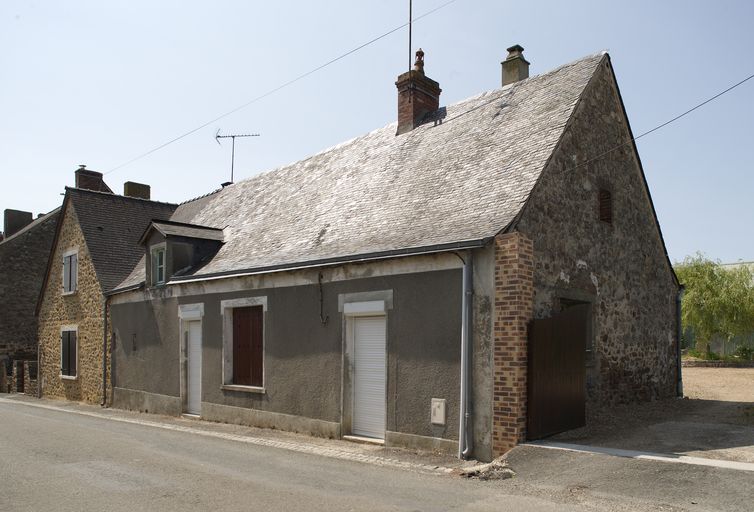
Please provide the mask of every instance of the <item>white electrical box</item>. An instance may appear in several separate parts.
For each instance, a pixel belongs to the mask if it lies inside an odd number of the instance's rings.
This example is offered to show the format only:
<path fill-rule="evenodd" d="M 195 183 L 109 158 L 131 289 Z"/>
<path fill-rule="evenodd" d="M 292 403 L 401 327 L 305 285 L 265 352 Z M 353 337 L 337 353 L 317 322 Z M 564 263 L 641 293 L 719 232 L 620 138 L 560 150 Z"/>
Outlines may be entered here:
<path fill-rule="evenodd" d="M 437 425 L 446 425 L 446 399 L 431 398 L 431 423 Z"/>

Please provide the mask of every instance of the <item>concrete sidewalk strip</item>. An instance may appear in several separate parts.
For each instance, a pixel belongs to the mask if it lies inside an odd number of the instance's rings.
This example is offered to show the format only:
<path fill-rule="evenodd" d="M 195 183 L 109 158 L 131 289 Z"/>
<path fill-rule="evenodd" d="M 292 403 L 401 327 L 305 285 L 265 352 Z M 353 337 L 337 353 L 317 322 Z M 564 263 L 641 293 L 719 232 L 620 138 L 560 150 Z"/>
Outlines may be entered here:
<path fill-rule="evenodd" d="M 532 441 L 525 443 L 525 445 L 549 449 L 573 451 L 576 452 L 600 454 L 643 460 L 647 460 L 671 463 L 676 463 L 732 469 L 746 471 L 754 471 L 754 463 L 734 461 L 688 456 L 683 455 L 665 454 L 594 446 L 582 445 L 549 441 Z"/>
<path fill-rule="evenodd" d="M 453 468 L 409 462 L 390 458 L 341 450 L 334 448 L 296 442 L 275 440 L 257 436 L 242 435 L 213 431 L 200 428 L 195 428 L 156 421 L 124 417 L 112 412 L 108 413 L 103 412 L 87 411 L 23 400 L 0 398 L 0 403 L 14 404 L 119 422 L 188 433 L 208 437 L 286 450 L 338 459 L 396 468 L 434 474 L 446 475 L 455 472 Z M 105 411 L 114 411 L 112 408 Z"/>

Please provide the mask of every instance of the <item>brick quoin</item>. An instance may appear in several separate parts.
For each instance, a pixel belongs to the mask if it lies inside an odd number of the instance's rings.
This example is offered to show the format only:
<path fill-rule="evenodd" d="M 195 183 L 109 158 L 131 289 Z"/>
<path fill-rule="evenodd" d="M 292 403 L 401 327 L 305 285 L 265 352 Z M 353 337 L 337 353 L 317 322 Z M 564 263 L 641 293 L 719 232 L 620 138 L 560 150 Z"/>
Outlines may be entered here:
<path fill-rule="evenodd" d="M 514 232 L 497 236 L 495 242 L 495 299 L 493 325 L 493 395 L 492 448 L 494 457 L 504 454 L 526 438 L 527 346 L 527 326 L 533 315 L 533 303 L 534 295 L 533 276 L 534 266 L 532 241 L 522 233 Z"/>

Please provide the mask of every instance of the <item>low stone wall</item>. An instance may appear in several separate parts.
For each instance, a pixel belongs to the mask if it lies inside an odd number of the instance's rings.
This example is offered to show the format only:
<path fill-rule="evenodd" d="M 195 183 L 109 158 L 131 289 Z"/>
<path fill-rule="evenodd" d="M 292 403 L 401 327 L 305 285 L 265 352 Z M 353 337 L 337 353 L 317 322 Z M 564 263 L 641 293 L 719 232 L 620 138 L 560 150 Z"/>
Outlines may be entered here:
<path fill-rule="evenodd" d="M 682 367 L 698 367 L 721 368 L 754 368 L 754 361 L 717 361 L 695 360 L 684 360 L 682 363 Z"/>

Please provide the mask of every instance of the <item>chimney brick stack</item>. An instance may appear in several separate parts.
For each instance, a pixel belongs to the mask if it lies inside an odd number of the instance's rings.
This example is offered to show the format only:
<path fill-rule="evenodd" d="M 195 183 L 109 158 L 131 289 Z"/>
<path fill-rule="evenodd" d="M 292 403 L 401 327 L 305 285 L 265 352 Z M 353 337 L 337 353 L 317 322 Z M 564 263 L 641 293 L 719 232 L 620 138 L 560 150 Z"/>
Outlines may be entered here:
<path fill-rule="evenodd" d="M 149 185 L 129 181 L 124 183 L 124 190 L 123 195 L 129 197 L 138 198 L 143 199 L 150 200 L 151 193 L 151 189 Z"/>
<path fill-rule="evenodd" d="M 507 49 L 509 53 L 505 60 L 501 63 L 502 67 L 502 87 L 529 77 L 529 67 L 530 63 L 523 57 L 524 48 L 519 45 L 515 45 Z"/>
<path fill-rule="evenodd" d="M 75 172 L 75 187 L 83 189 L 109 193 L 114 193 L 106 184 L 103 179 L 103 174 L 95 171 L 86 169 L 86 165 L 80 165 L 79 168 Z"/>
<path fill-rule="evenodd" d="M 33 214 L 30 212 L 21 211 L 12 209 L 4 209 L 4 237 L 7 238 L 18 232 L 33 221 Z"/>
<path fill-rule="evenodd" d="M 396 83 L 398 91 L 398 127 L 396 136 L 412 130 L 419 125 L 426 114 L 435 111 L 439 108 L 439 99 L 441 91 L 439 83 L 425 76 L 424 69 L 424 53 L 420 48 L 416 53 L 414 68 L 398 76 Z"/>

